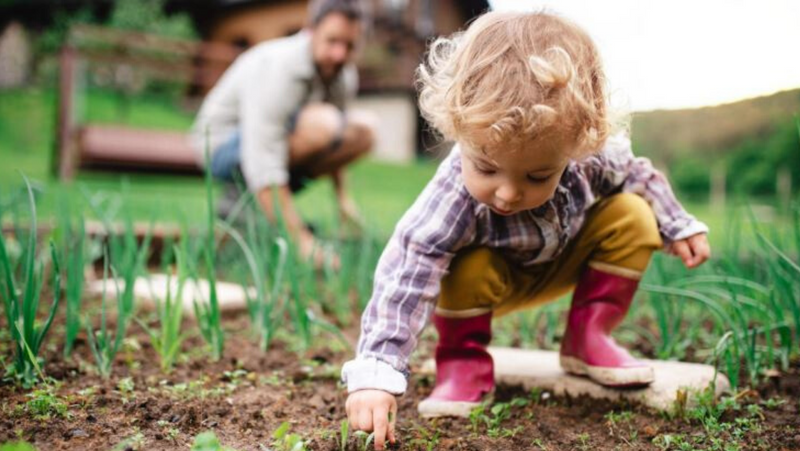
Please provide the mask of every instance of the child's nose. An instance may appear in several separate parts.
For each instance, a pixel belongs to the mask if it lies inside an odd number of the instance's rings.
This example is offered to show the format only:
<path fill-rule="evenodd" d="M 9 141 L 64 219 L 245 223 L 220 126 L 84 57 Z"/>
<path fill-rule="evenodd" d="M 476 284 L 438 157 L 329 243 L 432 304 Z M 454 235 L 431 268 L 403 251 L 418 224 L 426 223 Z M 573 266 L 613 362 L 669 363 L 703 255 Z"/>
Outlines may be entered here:
<path fill-rule="evenodd" d="M 517 187 L 510 183 L 506 183 L 499 186 L 495 194 L 496 198 L 501 201 L 507 204 L 513 204 L 518 201 L 521 195 L 521 191 Z"/>

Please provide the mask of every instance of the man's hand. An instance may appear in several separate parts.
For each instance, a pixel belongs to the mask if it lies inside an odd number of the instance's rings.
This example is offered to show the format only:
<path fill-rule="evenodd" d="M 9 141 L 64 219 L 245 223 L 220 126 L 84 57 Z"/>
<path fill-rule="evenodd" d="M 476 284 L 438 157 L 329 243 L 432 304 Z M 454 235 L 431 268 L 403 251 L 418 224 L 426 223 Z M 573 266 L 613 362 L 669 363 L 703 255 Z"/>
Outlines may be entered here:
<path fill-rule="evenodd" d="M 315 269 L 320 270 L 324 269 L 327 262 L 334 271 L 340 270 L 341 262 L 339 257 L 333 250 L 324 246 L 317 240 L 311 232 L 304 230 L 298 234 L 298 248 L 301 258 L 312 263 Z"/>
<path fill-rule="evenodd" d="M 364 221 L 355 202 L 349 197 L 346 196 L 338 200 L 341 220 L 343 225 L 356 232 L 360 232 L 364 230 Z"/>
<path fill-rule="evenodd" d="M 685 266 L 690 269 L 694 268 L 705 262 L 710 256 L 710 247 L 705 233 L 701 233 L 689 237 L 683 240 L 676 241 L 672 243 L 668 250 L 670 254 L 675 255 L 681 258 Z"/>
<path fill-rule="evenodd" d="M 386 439 L 392 444 L 396 443 L 395 428 L 397 405 L 395 396 L 382 390 L 369 389 L 356 391 L 350 394 L 346 402 L 346 409 L 349 423 L 353 429 L 368 432 L 374 431 L 374 440 L 375 450 L 383 450 Z"/>

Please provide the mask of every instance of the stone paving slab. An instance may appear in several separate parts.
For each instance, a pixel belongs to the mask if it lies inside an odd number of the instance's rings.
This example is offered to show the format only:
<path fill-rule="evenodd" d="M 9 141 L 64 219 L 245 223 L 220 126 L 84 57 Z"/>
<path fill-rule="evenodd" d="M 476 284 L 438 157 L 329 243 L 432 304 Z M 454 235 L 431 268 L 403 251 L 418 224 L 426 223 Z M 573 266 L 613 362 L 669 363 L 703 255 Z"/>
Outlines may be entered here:
<path fill-rule="evenodd" d="M 521 385 L 529 390 L 536 387 L 549 391 L 555 395 L 569 395 L 573 397 L 584 395 L 598 399 L 633 401 L 658 410 L 671 410 L 680 393 L 691 393 L 706 389 L 714 379 L 715 373 L 713 366 L 692 363 L 652 360 L 644 360 L 653 366 L 655 373 L 655 380 L 649 387 L 634 389 L 616 389 L 603 387 L 586 378 L 567 374 L 560 368 L 558 352 L 508 348 L 490 347 L 489 351 L 495 361 L 495 378 L 498 384 L 513 385 Z M 717 397 L 731 389 L 727 376 L 717 373 L 715 387 Z M 422 372 L 428 374 L 435 374 L 435 362 L 430 359 L 423 363 Z M 687 400 L 692 402 L 692 395 Z"/>
<path fill-rule="evenodd" d="M 134 286 L 134 297 L 145 309 L 153 309 L 155 305 L 155 299 L 165 299 L 167 294 L 167 283 L 168 279 L 166 274 L 151 274 L 148 278 L 140 277 L 136 279 Z M 246 311 L 246 303 L 245 292 L 241 285 L 226 282 L 216 281 L 216 288 L 219 307 L 222 312 Z M 208 304 L 210 289 L 207 279 L 189 279 L 184 286 L 182 296 L 182 302 L 184 313 L 190 316 L 194 316 L 194 303 L 195 299 L 202 304 Z M 86 289 L 87 293 L 98 296 L 102 296 L 103 288 L 103 280 L 97 280 L 87 284 Z M 115 296 L 117 289 L 117 285 L 112 278 L 106 282 L 107 296 Z M 170 281 L 170 294 L 176 297 L 178 289 L 178 282 L 177 277 L 172 277 Z M 124 290 L 125 282 L 119 279 L 119 289 Z M 250 295 L 255 297 L 255 289 L 250 287 Z"/>

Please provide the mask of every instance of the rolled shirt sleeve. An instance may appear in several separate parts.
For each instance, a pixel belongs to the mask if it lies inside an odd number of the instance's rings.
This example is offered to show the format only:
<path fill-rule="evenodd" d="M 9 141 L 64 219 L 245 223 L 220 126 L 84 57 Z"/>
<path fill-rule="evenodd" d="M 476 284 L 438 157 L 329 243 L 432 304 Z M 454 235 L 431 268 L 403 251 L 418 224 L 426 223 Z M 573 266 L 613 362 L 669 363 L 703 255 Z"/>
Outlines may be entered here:
<path fill-rule="evenodd" d="M 699 233 L 708 233 L 708 227 L 686 211 L 676 198 L 670 185 L 664 174 L 654 168 L 650 160 L 643 157 L 635 157 L 632 151 L 630 139 L 625 134 L 619 134 L 608 139 L 602 151 L 598 154 L 590 157 L 580 162 L 596 196 L 606 196 L 618 191 L 635 193 L 641 196 L 651 205 L 657 220 L 660 232 L 667 245 L 671 243 Z"/>

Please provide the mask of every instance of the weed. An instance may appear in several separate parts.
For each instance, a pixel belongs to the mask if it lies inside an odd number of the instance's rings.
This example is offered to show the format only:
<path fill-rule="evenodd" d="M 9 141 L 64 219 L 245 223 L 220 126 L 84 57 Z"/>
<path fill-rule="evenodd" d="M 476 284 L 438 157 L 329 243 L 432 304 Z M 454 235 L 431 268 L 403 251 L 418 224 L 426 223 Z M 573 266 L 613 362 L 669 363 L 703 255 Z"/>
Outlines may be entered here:
<path fill-rule="evenodd" d="M 113 449 L 113 451 L 126 451 L 131 450 L 138 451 L 146 449 L 147 441 L 143 433 L 136 431 L 135 433 L 119 442 Z"/>
<path fill-rule="evenodd" d="M 590 445 L 590 435 L 587 433 L 582 433 L 577 436 L 577 437 L 579 449 L 582 451 L 586 451 L 589 449 Z"/>
<path fill-rule="evenodd" d="M 53 417 L 66 418 L 68 414 L 68 406 L 66 402 L 53 392 L 51 387 L 35 390 L 27 395 L 30 399 L 25 404 L 25 410 L 37 420 L 48 420 Z"/>
<path fill-rule="evenodd" d="M 15 442 L 0 444 L 0 451 L 36 451 L 36 448 L 32 445 L 26 442 L 18 441 L 20 442 Z"/>
<path fill-rule="evenodd" d="M 298 434 L 289 434 L 290 422 L 283 422 L 272 434 L 275 451 L 306 451 L 305 443 Z"/>
<path fill-rule="evenodd" d="M 222 445 L 213 431 L 206 431 L 197 435 L 191 447 L 191 451 L 236 451 L 235 449 Z"/>
<path fill-rule="evenodd" d="M 430 451 L 437 449 L 440 439 L 440 430 L 437 426 L 434 419 L 431 429 L 429 429 L 417 423 L 414 423 L 414 432 L 416 432 L 416 436 L 409 441 L 410 447 L 421 448 Z"/>
<path fill-rule="evenodd" d="M 349 436 L 349 423 L 346 419 L 342 421 L 340 428 L 340 450 L 345 451 L 346 449 Z"/>
<path fill-rule="evenodd" d="M 368 433 L 364 431 L 358 430 L 353 433 L 353 435 L 356 439 L 358 444 L 358 449 L 361 451 L 369 451 L 370 446 L 374 439 L 374 432 Z"/>
<path fill-rule="evenodd" d="M 783 405 L 787 402 L 785 399 L 775 398 L 770 398 L 766 400 L 763 403 L 766 408 L 770 410 L 774 410 Z"/>

